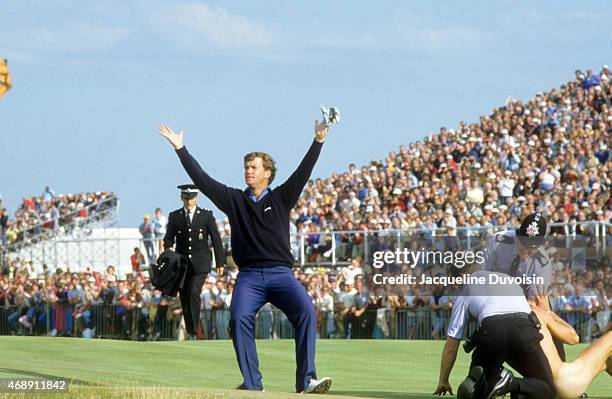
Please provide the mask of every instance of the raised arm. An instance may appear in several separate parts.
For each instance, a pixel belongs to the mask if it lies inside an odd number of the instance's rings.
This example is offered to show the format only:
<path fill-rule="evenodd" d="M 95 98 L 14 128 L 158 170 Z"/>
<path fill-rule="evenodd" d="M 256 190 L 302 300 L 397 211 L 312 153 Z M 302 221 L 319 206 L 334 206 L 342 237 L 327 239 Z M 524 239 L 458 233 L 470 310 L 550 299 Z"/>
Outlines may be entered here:
<path fill-rule="evenodd" d="M 282 184 L 276 190 L 285 201 L 285 203 L 291 207 L 296 203 L 303 188 L 308 180 L 317 161 L 323 144 L 330 128 L 325 121 L 318 122 L 318 119 L 315 123 L 315 138 L 308 151 L 297 168 L 289 178 Z"/>
<path fill-rule="evenodd" d="M 163 124 L 159 126 L 159 133 L 169 141 L 174 148 L 184 168 L 198 189 L 205 195 L 222 211 L 227 214 L 229 213 L 229 188 L 211 177 L 203 170 L 199 164 L 187 150 L 183 142 L 183 130 L 177 134 L 168 126 Z"/>

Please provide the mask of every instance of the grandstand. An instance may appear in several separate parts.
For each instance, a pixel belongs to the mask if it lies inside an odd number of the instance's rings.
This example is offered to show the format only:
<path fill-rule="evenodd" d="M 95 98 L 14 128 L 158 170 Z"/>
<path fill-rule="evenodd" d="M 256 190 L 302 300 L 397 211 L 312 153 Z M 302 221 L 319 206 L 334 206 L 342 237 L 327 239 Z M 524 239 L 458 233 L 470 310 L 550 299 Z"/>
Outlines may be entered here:
<path fill-rule="evenodd" d="M 48 186 L 40 196 L 24 198 L 21 206 L 14 212 L 14 218 L 8 218 L 8 212 L 4 211 L 1 233 L 0 259 L 5 269 L 9 258 L 31 262 L 33 268 L 40 270 L 43 264 L 53 267 L 71 265 L 78 270 L 81 264 L 96 265 L 102 269 L 110 264 L 102 259 L 112 252 L 108 249 L 99 249 L 113 243 L 109 240 L 101 241 L 100 237 L 109 238 L 113 230 L 108 228 L 114 225 L 118 220 L 119 201 L 115 193 L 98 191 L 93 193 L 63 194 L 57 195 Z M 89 247 L 83 248 L 85 242 L 89 243 Z"/>
<path fill-rule="evenodd" d="M 610 83 L 611 73 L 606 64 L 599 73 L 575 71 L 575 79 L 547 92 L 540 93 L 526 102 L 510 99 L 502 106 L 473 123 L 462 122 L 454 129 L 441 128 L 438 133 L 390 152 L 385 160 L 375 160 L 358 168 L 352 163 L 349 170 L 309 181 L 291 217 L 299 232 L 344 231 L 452 227 L 492 227 L 517 224 L 522 217 L 537 209 L 543 211 L 552 223 L 592 221 L 609 222 L 612 215 L 610 200 L 610 133 L 612 122 Z M 325 246 L 325 241 L 314 244 Z"/>

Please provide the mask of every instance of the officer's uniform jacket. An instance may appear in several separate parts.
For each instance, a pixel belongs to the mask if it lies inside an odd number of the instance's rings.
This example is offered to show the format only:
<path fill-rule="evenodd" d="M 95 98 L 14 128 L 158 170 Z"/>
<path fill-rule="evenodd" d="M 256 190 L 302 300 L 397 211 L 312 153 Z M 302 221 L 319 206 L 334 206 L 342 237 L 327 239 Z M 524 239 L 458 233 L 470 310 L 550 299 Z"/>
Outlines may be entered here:
<path fill-rule="evenodd" d="M 551 281 L 551 267 L 549 258 L 543 254 L 541 247 L 533 256 L 527 259 L 518 258 L 518 254 L 517 239 L 515 230 L 508 230 L 497 233 L 488 239 L 485 250 L 485 255 L 484 270 L 504 273 L 513 276 L 522 276 L 523 274 L 527 276 L 535 276 L 544 278 L 544 284 L 524 286 L 522 287 L 527 298 L 531 298 L 536 296 L 538 292 L 546 294 Z M 516 272 L 512 274 L 514 262 L 516 262 L 515 268 Z"/>
<path fill-rule="evenodd" d="M 202 208 L 196 207 L 190 226 L 187 220 L 187 213 L 184 208 L 177 209 L 169 214 L 166 234 L 164 237 L 164 248 L 170 248 L 176 242 L 175 252 L 184 255 L 189 261 L 189 266 L 194 274 L 210 272 L 212 256 L 209 246 L 209 237 L 210 237 L 215 254 L 216 267 L 223 266 L 224 253 L 221 239 L 212 212 Z"/>

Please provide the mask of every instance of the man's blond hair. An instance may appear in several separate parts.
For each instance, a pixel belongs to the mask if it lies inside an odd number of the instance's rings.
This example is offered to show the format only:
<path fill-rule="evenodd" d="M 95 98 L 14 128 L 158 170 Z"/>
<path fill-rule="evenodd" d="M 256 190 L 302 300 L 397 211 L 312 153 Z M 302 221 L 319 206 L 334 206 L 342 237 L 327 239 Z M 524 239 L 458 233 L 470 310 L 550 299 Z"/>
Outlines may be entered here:
<path fill-rule="evenodd" d="M 271 172 L 270 176 L 268 180 L 268 184 L 271 184 L 275 177 L 276 171 L 276 167 L 275 162 L 272 157 L 268 154 L 264 152 L 252 152 L 244 155 L 244 165 L 253 160 L 257 158 L 261 158 L 264 170 Z"/>

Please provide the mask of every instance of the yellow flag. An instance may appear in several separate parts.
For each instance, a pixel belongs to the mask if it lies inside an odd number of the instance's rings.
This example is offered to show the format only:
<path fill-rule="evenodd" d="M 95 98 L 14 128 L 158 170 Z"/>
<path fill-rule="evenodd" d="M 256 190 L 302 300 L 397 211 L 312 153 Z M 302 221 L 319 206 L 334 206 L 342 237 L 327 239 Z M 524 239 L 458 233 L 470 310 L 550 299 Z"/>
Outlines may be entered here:
<path fill-rule="evenodd" d="M 6 59 L 0 59 L 0 98 L 2 98 L 8 90 L 10 90 L 12 86 L 12 80 L 10 72 L 8 69 L 8 63 Z"/>

